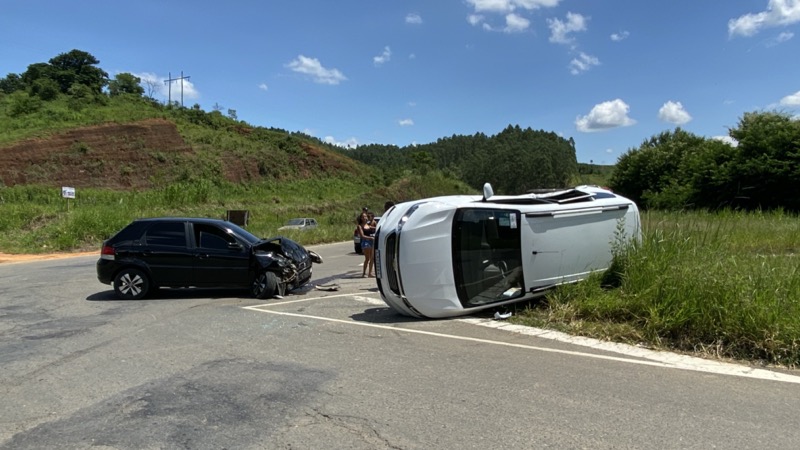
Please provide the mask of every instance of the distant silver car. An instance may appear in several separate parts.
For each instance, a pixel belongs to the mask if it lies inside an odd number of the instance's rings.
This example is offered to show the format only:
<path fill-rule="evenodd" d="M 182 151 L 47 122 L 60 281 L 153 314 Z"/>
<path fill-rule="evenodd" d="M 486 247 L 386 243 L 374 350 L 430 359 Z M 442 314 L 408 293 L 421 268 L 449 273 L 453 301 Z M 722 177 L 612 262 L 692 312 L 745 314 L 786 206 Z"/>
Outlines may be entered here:
<path fill-rule="evenodd" d="M 296 229 L 299 230 L 303 230 L 312 229 L 317 227 L 317 221 L 312 218 L 295 218 L 289 220 L 286 224 L 278 229 L 279 231 Z"/>
<path fill-rule="evenodd" d="M 613 245 L 620 240 L 638 240 L 641 236 L 639 211 L 635 203 L 608 190 L 593 186 L 585 186 L 539 194 L 495 196 L 487 183 L 483 196 L 451 196 L 430 198 L 398 204 L 384 214 L 377 228 L 375 240 L 375 265 L 378 287 L 384 301 L 396 311 L 412 317 L 437 318 L 468 314 L 484 309 L 541 296 L 550 288 L 584 279 L 593 272 L 607 269 L 613 260 Z"/>

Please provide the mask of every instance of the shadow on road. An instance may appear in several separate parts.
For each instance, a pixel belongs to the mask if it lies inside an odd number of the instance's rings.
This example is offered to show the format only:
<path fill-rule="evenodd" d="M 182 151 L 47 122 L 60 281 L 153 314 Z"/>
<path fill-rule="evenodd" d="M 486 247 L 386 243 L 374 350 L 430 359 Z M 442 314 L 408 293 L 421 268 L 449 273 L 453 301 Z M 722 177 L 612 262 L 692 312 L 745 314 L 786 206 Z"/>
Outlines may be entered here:
<path fill-rule="evenodd" d="M 350 318 L 358 322 L 363 322 L 379 324 L 401 324 L 420 321 L 422 319 L 417 319 L 401 315 L 395 311 L 388 307 L 374 307 L 366 310 L 362 312 L 351 315 Z"/>

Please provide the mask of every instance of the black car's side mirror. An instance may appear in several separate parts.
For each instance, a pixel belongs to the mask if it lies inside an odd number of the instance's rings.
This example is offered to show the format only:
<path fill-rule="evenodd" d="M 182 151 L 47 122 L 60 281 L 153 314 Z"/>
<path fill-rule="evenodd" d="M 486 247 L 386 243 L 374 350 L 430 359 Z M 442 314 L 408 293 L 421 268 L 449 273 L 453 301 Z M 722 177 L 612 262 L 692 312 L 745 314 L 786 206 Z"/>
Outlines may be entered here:
<path fill-rule="evenodd" d="M 313 263 L 319 264 L 323 263 L 322 257 L 320 255 L 313 251 L 308 251 L 308 253 Z"/>

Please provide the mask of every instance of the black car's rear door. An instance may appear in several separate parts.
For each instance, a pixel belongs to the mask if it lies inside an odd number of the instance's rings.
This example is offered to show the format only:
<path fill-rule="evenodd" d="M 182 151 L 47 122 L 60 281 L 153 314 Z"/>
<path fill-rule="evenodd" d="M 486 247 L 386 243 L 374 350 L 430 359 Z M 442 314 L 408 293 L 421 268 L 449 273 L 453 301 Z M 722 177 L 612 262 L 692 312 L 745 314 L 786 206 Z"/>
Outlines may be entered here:
<path fill-rule="evenodd" d="M 144 244 L 139 251 L 138 257 L 146 264 L 156 285 L 179 287 L 191 285 L 194 257 L 188 245 L 186 222 L 182 221 L 165 221 L 163 222 L 156 222 L 146 230 L 144 237 Z"/>
<path fill-rule="evenodd" d="M 197 286 L 216 287 L 248 287 L 252 281 L 254 274 L 251 268 L 251 252 L 249 246 L 240 242 L 230 233 L 214 224 L 206 223 L 191 223 L 194 249 L 194 276 L 193 284 Z"/>

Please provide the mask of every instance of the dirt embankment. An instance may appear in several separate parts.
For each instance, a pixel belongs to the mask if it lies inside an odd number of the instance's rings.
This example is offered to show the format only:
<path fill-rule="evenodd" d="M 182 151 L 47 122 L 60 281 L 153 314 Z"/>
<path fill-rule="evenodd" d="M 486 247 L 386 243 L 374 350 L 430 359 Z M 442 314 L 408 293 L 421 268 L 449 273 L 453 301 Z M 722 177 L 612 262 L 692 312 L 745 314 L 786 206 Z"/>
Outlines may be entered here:
<path fill-rule="evenodd" d="M 200 158 L 197 150 L 185 142 L 174 123 L 164 119 L 148 119 L 127 124 L 107 124 L 62 131 L 46 138 L 30 139 L 0 147 L 0 186 L 35 184 L 57 187 L 68 186 L 79 188 L 146 189 L 164 185 L 178 179 L 182 173 L 210 162 Z M 345 156 L 306 142 L 300 142 L 299 151 L 286 151 L 281 145 L 273 146 L 265 143 L 263 154 L 231 151 L 213 152 L 224 180 L 235 183 L 265 179 L 278 180 L 289 178 L 301 179 L 342 174 L 356 175 L 362 173 L 363 167 L 355 161 Z M 242 135 L 248 135 L 252 130 L 248 128 L 234 130 Z"/>
<path fill-rule="evenodd" d="M 161 119 L 150 119 L 127 124 L 109 124 L 73 129 L 41 139 L 28 139 L 0 149 L 0 181 L 6 186 L 25 184 L 39 184 L 51 186 L 96 187 L 119 189 L 150 187 L 160 174 L 169 177 L 175 175 L 179 159 L 174 156 L 181 154 L 189 154 L 193 152 L 180 135 L 174 123 Z"/>

